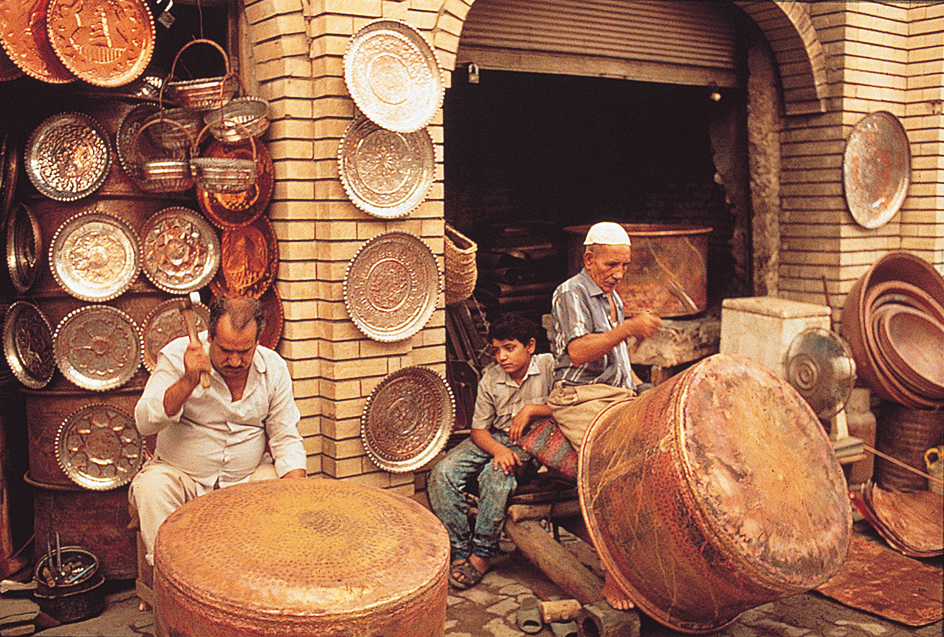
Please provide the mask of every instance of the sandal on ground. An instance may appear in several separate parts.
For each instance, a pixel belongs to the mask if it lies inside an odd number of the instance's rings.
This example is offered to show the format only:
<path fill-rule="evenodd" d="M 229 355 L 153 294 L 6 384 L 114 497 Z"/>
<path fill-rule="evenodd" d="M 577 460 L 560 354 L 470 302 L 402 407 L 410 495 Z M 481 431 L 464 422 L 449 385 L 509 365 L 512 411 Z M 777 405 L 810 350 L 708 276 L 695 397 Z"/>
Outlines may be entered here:
<path fill-rule="evenodd" d="M 551 622 L 550 625 L 552 631 L 555 637 L 577 637 L 578 631 L 577 623 L 573 620 L 568 622 Z"/>
<path fill-rule="evenodd" d="M 463 590 L 473 587 L 480 582 L 485 573 L 480 571 L 467 560 L 463 560 L 453 565 L 450 569 L 449 583 L 456 589 Z M 461 575 L 465 581 L 461 581 L 455 577 L 455 573 Z"/>
<path fill-rule="evenodd" d="M 531 634 L 535 634 L 541 631 L 543 627 L 539 603 L 537 599 L 534 595 L 527 595 L 521 599 L 517 613 L 516 622 L 519 629 L 525 633 Z"/>

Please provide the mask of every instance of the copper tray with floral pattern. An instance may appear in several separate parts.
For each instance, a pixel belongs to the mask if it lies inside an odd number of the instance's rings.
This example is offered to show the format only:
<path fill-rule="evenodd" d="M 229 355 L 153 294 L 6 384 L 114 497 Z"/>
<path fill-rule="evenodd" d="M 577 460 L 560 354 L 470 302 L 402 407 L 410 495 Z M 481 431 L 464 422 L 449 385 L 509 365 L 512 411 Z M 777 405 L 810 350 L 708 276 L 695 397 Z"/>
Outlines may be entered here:
<path fill-rule="evenodd" d="M 117 488 L 128 483 L 142 466 L 145 459 L 144 441 L 137 430 L 132 416 L 122 409 L 108 404 L 93 404 L 81 408 L 66 417 L 60 426 L 55 439 L 55 453 L 57 461 L 65 474 L 76 484 L 89 490 L 102 491 Z"/>
<path fill-rule="evenodd" d="M 78 308 L 65 316 L 58 325 L 53 338 L 56 363 L 64 376 L 80 388 L 95 391 L 106 391 L 120 387 L 130 380 L 141 364 L 140 345 L 137 327 L 131 317 L 121 310 L 107 305 L 91 305 Z"/>
<path fill-rule="evenodd" d="M 266 216 L 260 216 L 252 224 L 223 231 L 221 239 L 221 265 L 216 275 L 209 284 L 214 295 L 247 296 L 259 299 L 273 283 L 277 274 L 279 262 L 278 242 L 271 224 Z"/>
<path fill-rule="evenodd" d="M 156 366 L 159 352 L 166 345 L 177 338 L 188 335 L 187 326 L 182 313 L 182 301 L 175 299 L 170 299 L 159 304 L 147 315 L 141 327 L 141 343 L 142 361 L 145 367 L 149 372 L 153 372 Z M 196 326 L 198 333 L 206 330 L 209 322 L 209 308 L 200 302 L 192 304 Z"/>
<path fill-rule="evenodd" d="M 163 209 L 147 219 L 141 233 L 142 270 L 155 286 L 166 292 L 174 294 L 186 294 L 203 288 L 215 275 L 220 263 L 220 246 L 216 231 L 199 213 L 184 207 L 172 207 Z"/>
<path fill-rule="evenodd" d="M 52 330 L 48 320 L 40 309 L 32 303 L 24 301 L 16 301 L 7 309 L 3 324 L 3 344 L 5 357 L 10 368 L 16 378 L 25 386 L 31 389 L 40 389 L 46 386 L 52 378 L 56 367 L 54 355 Z"/>
<path fill-rule="evenodd" d="M 255 159 L 257 167 L 257 173 L 255 181 L 251 187 L 245 191 L 229 193 L 223 192 L 211 192 L 198 187 L 196 193 L 199 206 L 210 222 L 222 229 L 238 228 L 251 224 L 264 213 L 272 197 L 274 186 L 274 170 L 271 156 L 265 145 L 260 142 L 255 144 Z M 224 159 L 254 159 L 252 143 L 229 144 L 213 140 L 200 156 Z"/>

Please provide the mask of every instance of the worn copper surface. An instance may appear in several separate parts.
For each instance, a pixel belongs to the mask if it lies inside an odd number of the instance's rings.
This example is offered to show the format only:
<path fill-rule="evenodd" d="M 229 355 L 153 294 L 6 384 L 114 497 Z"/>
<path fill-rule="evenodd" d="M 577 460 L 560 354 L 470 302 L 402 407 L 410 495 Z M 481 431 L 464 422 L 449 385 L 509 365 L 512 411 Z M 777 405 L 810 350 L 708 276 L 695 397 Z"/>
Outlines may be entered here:
<path fill-rule="evenodd" d="M 441 288 L 441 275 L 435 257 L 429 247 L 419 238 L 407 233 L 395 231 L 376 236 L 362 245 L 348 266 L 344 284 L 344 298 L 348 312 L 356 326 L 368 337 L 383 342 L 403 340 L 418 332 L 428 321 L 438 301 Z"/>
<path fill-rule="evenodd" d="M 944 518 L 944 501 L 939 494 L 927 490 L 905 493 L 885 490 L 869 481 L 858 490 L 849 492 L 855 508 L 889 544 L 894 549 L 909 557 L 922 558 L 936 557 L 944 554 L 944 527 L 941 522 Z"/>
<path fill-rule="evenodd" d="M 50 0 L 47 15 L 47 31 L 51 47 L 67 69 L 81 79 L 96 86 L 115 87 L 129 83 L 142 74 L 150 61 L 154 49 L 155 33 L 151 12 L 144 0 L 83 0 L 79 2 L 64 0 Z"/>
<path fill-rule="evenodd" d="M 108 490 L 127 484 L 143 464 L 145 457 L 144 442 L 137 430 L 132 416 L 124 410 L 105 404 L 93 404 L 82 408 L 66 417 L 63 421 L 56 436 L 55 449 L 57 461 L 65 473 L 79 486 L 93 490 Z"/>
<path fill-rule="evenodd" d="M 893 372 L 916 392 L 932 399 L 944 400 L 944 325 L 925 312 L 908 306 L 889 303 L 881 307 L 882 312 L 877 327 L 879 352 L 891 363 Z"/>
<path fill-rule="evenodd" d="M 272 284 L 278 271 L 278 242 L 270 222 L 266 217 L 260 216 L 252 224 L 223 231 L 221 239 L 221 266 L 210 284 L 211 290 L 217 297 L 224 294 L 249 296 L 256 298 L 261 297 Z"/>
<path fill-rule="evenodd" d="M 835 574 L 845 557 L 851 532 L 851 517 L 844 476 L 825 431 L 805 400 L 784 380 L 750 359 L 717 353 L 633 400 L 615 403 L 599 413 L 589 427 L 580 450 L 578 484 L 581 505 L 592 539 L 606 567 L 645 613 L 672 628 L 688 632 L 709 632 L 733 622 L 746 609 L 813 588 Z"/>
<path fill-rule="evenodd" d="M 261 635 L 338 636 L 345 635 L 443 636 L 445 629 L 449 544 L 445 530 L 432 513 L 414 501 L 385 490 L 332 480 L 292 479 L 241 484 L 211 492 L 178 508 L 160 528 L 155 544 L 155 618 L 157 635 L 247 637 Z"/>
<path fill-rule="evenodd" d="M 264 213 L 271 199 L 274 187 L 274 170 L 271 156 L 264 144 L 260 143 L 255 146 L 255 158 L 257 169 L 255 183 L 247 190 L 232 193 L 220 192 L 213 192 L 200 188 L 196 189 L 197 200 L 201 209 L 209 220 L 219 228 L 226 229 L 242 227 L 252 223 Z M 248 160 L 254 157 L 252 145 L 248 142 L 237 144 L 227 144 L 215 141 L 209 144 L 203 153 L 204 157 Z"/>
<path fill-rule="evenodd" d="M 421 467 L 437 455 L 445 445 L 455 423 L 455 402 L 451 390 L 440 375 L 429 369 L 421 367 L 406 367 L 390 374 L 377 385 L 367 400 L 361 418 L 361 438 L 368 455 L 380 468 L 393 472 L 405 472 Z"/>
<path fill-rule="evenodd" d="M 35 305 L 26 301 L 16 301 L 6 310 L 3 326 L 3 344 L 5 357 L 12 372 L 23 385 L 32 389 L 38 389 L 47 385 L 54 374 L 55 364 L 51 326 L 42 311 Z"/>
<path fill-rule="evenodd" d="M 107 176 L 110 164 L 110 147 L 107 134 L 99 122 L 82 113 L 59 113 L 44 120 L 33 132 L 28 140 L 24 162 L 27 176 L 40 193 L 58 201 L 72 201 L 89 195 L 101 186 Z"/>
<path fill-rule="evenodd" d="M 79 79 L 65 67 L 55 54 L 50 44 L 47 31 L 47 15 L 49 0 L 0 0 L 0 42 L 12 62 L 30 76 L 45 82 L 61 84 L 75 81 Z"/>
<path fill-rule="evenodd" d="M 171 299 L 155 307 L 141 325 L 142 360 L 148 372 L 153 372 L 156 366 L 158 353 L 169 342 L 179 337 L 188 336 L 187 327 L 181 312 L 181 300 Z M 198 333 L 206 330 L 209 322 L 209 309 L 204 304 L 192 304 Z"/>
<path fill-rule="evenodd" d="M 911 176 L 911 157 L 909 141 L 904 127 L 894 115 L 885 111 L 877 111 L 866 116 L 856 124 L 847 140 L 843 160 L 843 181 L 845 196 L 850 212 L 857 223 L 866 228 L 877 228 L 888 222 L 900 208 L 906 196 Z"/>
<path fill-rule="evenodd" d="M 215 230 L 198 212 L 182 207 L 172 207 L 160 211 L 145 222 L 141 235 L 142 269 L 146 276 L 160 289 L 173 294 L 186 294 L 203 288 L 215 275 L 220 263 L 220 244 Z"/>
<path fill-rule="evenodd" d="M 117 388 L 129 381 L 141 364 L 140 350 L 137 328 L 130 316 L 121 310 L 107 305 L 90 305 L 73 311 L 60 321 L 53 338 L 56 362 L 63 375 L 81 388 L 94 391 L 105 391 Z"/>
<path fill-rule="evenodd" d="M 6 257 L 7 267 L 11 282 L 19 293 L 26 293 L 36 280 L 43 249 L 41 232 L 37 218 L 29 207 L 22 203 L 18 203 L 6 218 Z"/>
<path fill-rule="evenodd" d="M 836 332 L 819 328 L 808 328 L 800 333 L 792 340 L 785 358 L 786 364 L 786 377 L 788 381 L 810 405 L 819 418 L 828 419 L 843 409 L 851 394 L 856 378 L 855 362 L 847 343 Z"/>
<path fill-rule="evenodd" d="M 928 480 L 914 471 L 925 471 L 924 453 L 927 449 L 940 443 L 944 434 L 944 411 L 914 408 L 892 401 L 882 401 L 876 414 L 877 420 L 875 446 L 877 451 L 894 459 L 897 463 L 876 454 L 873 477 L 877 486 L 890 491 L 905 492 L 919 492 L 928 490 Z"/>

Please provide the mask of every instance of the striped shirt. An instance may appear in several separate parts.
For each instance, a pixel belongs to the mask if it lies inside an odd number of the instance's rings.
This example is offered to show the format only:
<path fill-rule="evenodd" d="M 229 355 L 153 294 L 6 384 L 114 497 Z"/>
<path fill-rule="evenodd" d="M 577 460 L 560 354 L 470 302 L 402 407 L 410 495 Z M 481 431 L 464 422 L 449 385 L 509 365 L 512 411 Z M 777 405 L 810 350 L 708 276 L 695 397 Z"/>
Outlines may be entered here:
<path fill-rule="evenodd" d="M 621 342 L 602 358 L 579 366 L 574 365 L 567 352 L 567 347 L 571 341 L 588 334 L 606 332 L 625 320 L 623 304 L 615 289 L 612 294 L 617 314 L 617 322 L 613 322 L 610 316 L 610 309 L 606 294 L 593 280 L 585 267 L 579 273 L 558 286 L 552 297 L 552 312 L 555 334 L 555 380 L 574 385 L 600 383 L 616 387 L 635 388 L 631 372 L 629 351 L 625 340 Z"/>

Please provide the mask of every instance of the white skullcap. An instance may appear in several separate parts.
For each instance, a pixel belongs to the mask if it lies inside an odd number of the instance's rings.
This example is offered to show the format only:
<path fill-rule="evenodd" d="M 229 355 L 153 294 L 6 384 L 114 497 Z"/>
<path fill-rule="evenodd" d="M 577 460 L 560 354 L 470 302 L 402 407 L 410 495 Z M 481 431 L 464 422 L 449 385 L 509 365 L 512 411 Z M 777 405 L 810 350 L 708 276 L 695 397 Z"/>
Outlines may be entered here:
<path fill-rule="evenodd" d="M 614 245 L 631 245 L 630 239 L 625 229 L 619 224 L 612 222 L 600 222 L 593 225 L 589 230 L 583 245 L 599 244 Z"/>

